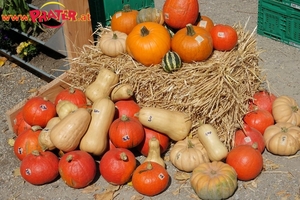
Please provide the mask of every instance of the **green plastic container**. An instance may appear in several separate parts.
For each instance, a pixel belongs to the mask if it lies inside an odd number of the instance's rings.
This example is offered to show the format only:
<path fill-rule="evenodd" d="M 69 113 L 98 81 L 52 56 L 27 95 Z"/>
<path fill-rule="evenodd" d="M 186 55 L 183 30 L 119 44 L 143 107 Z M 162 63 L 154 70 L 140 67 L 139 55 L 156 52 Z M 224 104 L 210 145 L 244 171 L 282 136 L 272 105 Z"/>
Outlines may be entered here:
<path fill-rule="evenodd" d="M 260 35 L 291 45 L 295 47 L 300 48 L 300 10 L 277 1 L 273 0 L 259 0 L 258 7 L 258 20 L 257 33 Z"/>
<path fill-rule="evenodd" d="M 300 0 L 273 0 L 275 1 L 291 7 L 298 9 L 300 9 Z"/>
<path fill-rule="evenodd" d="M 103 27 L 108 26 L 110 25 L 111 17 L 115 12 L 122 10 L 125 4 L 129 4 L 132 9 L 139 10 L 144 9 L 142 8 L 154 7 L 154 0 L 89 0 L 89 5 L 91 17 L 92 25 L 93 30 L 95 31 L 98 25 L 98 23 L 101 23 Z"/>

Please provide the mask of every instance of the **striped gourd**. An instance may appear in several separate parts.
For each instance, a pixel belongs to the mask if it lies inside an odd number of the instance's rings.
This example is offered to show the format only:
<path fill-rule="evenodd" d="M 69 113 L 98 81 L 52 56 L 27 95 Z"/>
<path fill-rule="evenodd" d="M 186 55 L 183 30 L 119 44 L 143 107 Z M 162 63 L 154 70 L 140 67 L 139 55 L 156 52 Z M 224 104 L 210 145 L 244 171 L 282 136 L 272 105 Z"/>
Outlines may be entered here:
<path fill-rule="evenodd" d="M 170 73 L 177 70 L 181 68 L 182 64 L 181 59 L 177 53 L 175 52 L 170 51 L 166 53 L 162 60 L 162 67 L 166 72 Z"/>

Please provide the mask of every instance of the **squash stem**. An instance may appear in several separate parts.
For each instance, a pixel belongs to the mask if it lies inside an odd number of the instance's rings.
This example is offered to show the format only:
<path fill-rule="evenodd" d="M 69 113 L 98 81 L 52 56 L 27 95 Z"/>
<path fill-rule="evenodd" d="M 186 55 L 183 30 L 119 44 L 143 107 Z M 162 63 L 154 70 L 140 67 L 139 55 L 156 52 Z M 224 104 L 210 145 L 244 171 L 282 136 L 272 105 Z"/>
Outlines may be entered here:
<path fill-rule="evenodd" d="M 31 130 L 35 132 L 39 130 L 42 130 L 42 127 L 37 125 L 35 125 L 31 127 Z"/>
<path fill-rule="evenodd" d="M 73 159 L 73 155 L 68 155 L 70 156 L 67 156 L 66 160 L 69 164 Z"/>
<path fill-rule="evenodd" d="M 123 161 L 127 161 L 128 159 L 128 158 L 125 152 L 122 152 L 120 155 L 121 160 Z"/>
<path fill-rule="evenodd" d="M 194 36 L 195 34 L 195 32 L 192 24 L 188 24 L 186 25 L 187 31 L 187 35 L 190 36 Z"/>
<path fill-rule="evenodd" d="M 72 94 L 74 94 L 75 93 L 75 89 L 72 87 L 69 88 L 69 93 Z"/>
<path fill-rule="evenodd" d="M 118 38 L 118 36 L 114 31 L 113 35 L 112 39 L 113 39 L 117 40 Z"/>
<path fill-rule="evenodd" d="M 153 167 L 151 163 L 152 162 L 148 162 L 146 167 L 147 168 L 138 172 L 141 173 L 146 172 L 153 169 Z"/>
<path fill-rule="evenodd" d="M 299 106 L 292 106 L 291 108 L 294 113 L 295 113 L 299 110 L 298 107 Z"/>
<path fill-rule="evenodd" d="M 192 143 L 190 139 L 187 140 L 188 144 L 188 148 L 194 148 L 194 144 Z"/>
<path fill-rule="evenodd" d="M 125 122 L 128 121 L 129 121 L 129 117 L 127 115 L 123 114 L 121 117 L 121 121 Z"/>
<path fill-rule="evenodd" d="M 149 30 L 144 26 L 143 26 L 140 31 L 141 31 L 141 36 L 144 37 L 148 35 L 149 35 Z"/>
<path fill-rule="evenodd" d="M 35 156 L 39 156 L 40 154 L 41 153 L 37 150 L 33 150 L 31 153 Z"/>
<path fill-rule="evenodd" d="M 123 7 L 122 11 L 125 12 L 131 12 L 132 10 L 129 4 L 125 4 Z"/>

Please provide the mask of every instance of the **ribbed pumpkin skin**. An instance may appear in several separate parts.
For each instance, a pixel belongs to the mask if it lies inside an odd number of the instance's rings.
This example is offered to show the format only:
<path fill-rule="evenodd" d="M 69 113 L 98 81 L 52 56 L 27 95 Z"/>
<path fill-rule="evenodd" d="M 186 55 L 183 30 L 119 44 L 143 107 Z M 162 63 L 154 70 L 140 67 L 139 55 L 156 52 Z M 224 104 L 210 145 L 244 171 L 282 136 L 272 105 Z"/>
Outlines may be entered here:
<path fill-rule="evenodd" d="M 163 9 L 164 20 L 166 24 L 175 29 L 179 29 L 183 28 L 188 24 L 190 23 L 194 25 L 198 17 L 199 9 L 199 5 L 198 0 L 166 0 L 164 4 Z"/>
<path fill-rule="evenodd" d="M 128 36 L 126 40 L 127 53 L 133 57 L 137 61 L 146 66 L 154 65 L 159 64 L 166 53 L 170 50 L 171 38 L 169 33 L 165 27 L 157 23 L 153 22 L 144 22 L 135 26 L 131 32 Z M 149 32 L 146 35 L 145 32 Z"/>
<path fill-rule="evenodd" d="M 182 64 L 180 56 L 175 52 L 168 51 L 170 52 L 167 52 L 162 61 L 162 66 L 163 70 L 169 73 L 175 71 L 179 70 L 181 68 Z"/>
<path fill-rule="evenodd" d="M 192 24 L 188 24 L 185 28 L 181 29 L 177 32 L 175 34 L 172 38 L 171 43 L 171 49 L 179 55 L 183 62 L 190 63 L 194 61 L 203 61 L 207 59 L 212 54 L 213 48 L 213 42 L 210 33 L 208 32 L 204 29 L 200 27 L 191 25 Z"/>
<path fill-rule="evenodd" d="M 201 199 L 226 199 L 232 195 L 235 191 L 237 187 L 237 175 L 234 169 L 229 165 L 220 161 L 215 161 L 211 163 L 203 163 L 194 169 L 190 180 L 192 188 Z"/>

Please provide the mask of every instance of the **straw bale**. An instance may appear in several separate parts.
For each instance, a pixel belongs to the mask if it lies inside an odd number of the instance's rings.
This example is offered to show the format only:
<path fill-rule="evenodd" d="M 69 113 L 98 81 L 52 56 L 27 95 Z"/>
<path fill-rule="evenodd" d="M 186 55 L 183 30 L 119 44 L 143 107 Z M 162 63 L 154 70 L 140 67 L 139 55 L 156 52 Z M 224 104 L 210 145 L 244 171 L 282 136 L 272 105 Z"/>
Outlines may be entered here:
<path fill-rule="evenodd" d="M 161 108 L 186 112 L 190 114 L 193 124 L 191 131 L 191 136 L 197 137 L 197 129 L 199 120 L 205 123 L 209 123 L 213 125 L 217 128 L 220 139 L 226 145 L 228 149 L 232 149 L 232 139 L 236 130 L 242 123 L 242 118 L 244 114 L 248 112 L 248 102 L 264 81 L 259 64 L 259 51 L 256 46 L 255 29 L 251 32 L 245 30 L 247 29 L 239 24 L 235 26 L 239 36 L 238 46 L 229 52 L 214 51 L 211 57 L 204 62 L 184 63 L 180 70 L 172 73 L 168 73 L 164 72 L 160 64 L 155 66 L 147 67 L 133 60 L 130 56 L 126 54 L 113 58 L 103 55 L 100 49 L 95 45 L 86 45 L 75 59 L 71 60 L 73 66 L 67 72 L 71 80 L 73 85 L 85 89 L 90 83 L 94 81 L 100 68 L 106 68 L 114 70 L 120 76 L 120 83 L 128 83 L 133 85 L 136 100 L 141 107 L 150 106 Z M 111 30 L 105 28 L 102 32 Z M 172 126 L 172 124 L 166 124 L 166 126 Z"/>

